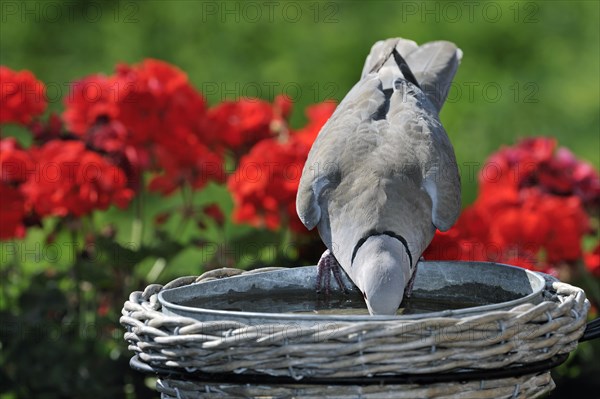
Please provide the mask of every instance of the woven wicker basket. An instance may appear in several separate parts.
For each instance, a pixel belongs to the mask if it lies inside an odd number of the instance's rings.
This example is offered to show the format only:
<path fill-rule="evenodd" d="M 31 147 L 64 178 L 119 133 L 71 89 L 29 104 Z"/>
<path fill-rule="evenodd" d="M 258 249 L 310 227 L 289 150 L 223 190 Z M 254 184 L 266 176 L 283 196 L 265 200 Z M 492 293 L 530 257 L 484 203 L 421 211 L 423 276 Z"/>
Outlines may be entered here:
<path fill-rule="evenodd" d="M 162 395 L 163 399 L 229 398 L 284 398 L 345 399 L 349 398 L 374 399 L 456 398 L 490 399 L 507 398 L 533 398 L 541 396 L 551 391 L 555 386 L 549 372 L 501 379 L 459 383 L 410 384 L 394 385 L 393 384 L 360 386 L 356 385 L 306 385 L 228 384 L 201 383 L 174 379 L 158 379 L 157 389 Z"/>
<path fill-rule="evenodd" d="M 311 326 L 274 324 L 250 325 L 228 320 L 204 322 L 192 318 L 165 315 L 156 296 L 161 290 L 196 283 L 224 275 L 242 273 L 226 269 L 199 276 L 178 279 L 164 286 L 151 284 L 142 292 L 133 292 L 125 303 L 120 321 L 127 331 L 124 337 L 139 362 L 159 374 L 157 389 L 166 398 L 228 397 L 275 398 L 307 397 L 356 398 L 522 398 L 539 396 L 555 388 L 549 370 L 575 348 L 584 331 L 589 304 L 582 290 L 547 276 L 542 303 L 524 304 L 505 311 L 494 311 L 460 317 L 442 317 L 345 323 L 339 322 Z"/>

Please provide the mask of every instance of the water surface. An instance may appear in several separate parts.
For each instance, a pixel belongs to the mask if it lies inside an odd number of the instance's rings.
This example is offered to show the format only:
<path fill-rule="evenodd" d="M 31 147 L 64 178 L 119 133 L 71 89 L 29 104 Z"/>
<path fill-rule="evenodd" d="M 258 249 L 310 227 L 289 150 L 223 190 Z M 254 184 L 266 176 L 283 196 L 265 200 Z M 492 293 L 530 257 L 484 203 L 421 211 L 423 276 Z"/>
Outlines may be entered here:
<path fill-rule="evenodd" d="M 211 297 L 195 298 L 180 303 L 180 305 L 192 307 L 227 311 L 273 313 L 340 315 L 368 315 L 368 311 L 362 296 L 358 291 L 353 291 L 347 294 L 335 291 L 328 296 L 322 293 L 318 294 L 313 290 L 290 289 L 292 290 L 254 290 L 242 293 L 232 292 L 225 295 L 219 295 Z M 459 309 L 483 305 L 486 301 L 466 301 L 462 298 L 453 300 L 445 298 L 430 298 L 416 296 L 409 298 L 405 298 L 396 314 L 411 314 L 435 312 L 451 309 Z"/>

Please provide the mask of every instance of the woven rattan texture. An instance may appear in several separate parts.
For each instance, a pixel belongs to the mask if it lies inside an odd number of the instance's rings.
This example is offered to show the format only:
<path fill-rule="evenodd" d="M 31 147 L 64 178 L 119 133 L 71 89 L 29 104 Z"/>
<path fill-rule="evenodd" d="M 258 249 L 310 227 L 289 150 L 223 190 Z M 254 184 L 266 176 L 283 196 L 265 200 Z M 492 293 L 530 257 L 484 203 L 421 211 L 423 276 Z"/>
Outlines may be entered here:
<path fill-rule="evenodd" d="M 531 398 L 539 397 L 551 391 L 555 386 L 548 371 L 538 374 L 493 380 L 465 382 L 427 384 L 427 385 L 410 384 L 394 385 L 345 386 L 333 385 L 328 386 L 318 385 L 242 385 L 199 383 L 191 381 L 169 380 L 159 380 L 156 386 L 163 399 L 230 398 L 271 398 L 334 399 L 407 399 L 424 398 L 447 399 L 453 398 L 470 399 Z"/>
<path fill-rule="evenodd" d="M 538 304 L 524 304 L 507 311 L 495 311 L 462 317 L 442 317 L 413 320 L 350 322 L 324 322 L 311 325 L 288 323 L 247 325 L 227 320 L 203 322 L 190 318 L 164 315 L 156 296 L 161 290 L 241 273 L 234 269 L 221 269 L 202 276 L 180 278 L 164 286 L 151 284 L 142 292 L 133 292 L 125 303 L 120 321 L 127 331 L 123 337 L 141 361 L 152 366 L 187 372 L 254 374 L 291 377 L 300 381 L 304 378 L 368 377 L 377 375 L 430 373 L 498 369 L 541 361 L 574 350 L 584 330 L 589 303 L 579 288 L 548 278 L 543 302 Z M 157 388 L 165 398 L 212 397 L 216 394 L 228 397 L 340 397 L 398 398 L 411 397 L 455 397 L 468 398 L 533 397 L 551 390 L 554 386 L 549 371 L 539 374 L 485 381 L 420 385 L 412 384 L 397 386 L 325 386 L 297 385 L 267 386 L 199 383 L 169 379 L 158 380 Z"/>

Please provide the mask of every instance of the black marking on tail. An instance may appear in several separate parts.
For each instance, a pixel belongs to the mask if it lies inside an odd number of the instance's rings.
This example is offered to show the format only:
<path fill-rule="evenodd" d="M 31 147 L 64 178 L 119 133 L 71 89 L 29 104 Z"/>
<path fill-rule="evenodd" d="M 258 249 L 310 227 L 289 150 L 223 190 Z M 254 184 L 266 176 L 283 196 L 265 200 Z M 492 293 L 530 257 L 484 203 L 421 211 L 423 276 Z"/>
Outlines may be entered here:
<path fill-rule="evenodd" d="M 420 86 L 417 81 L 415 77 L 404 58 L 398 52 L 395 47 L 392 52 L 394 59 L 400 70 L 406 79 L 410 82 L 416 86 L 420 88 Z"/>
<path fill-rule="evenodd" d="M 373 115 L 371 117 L 374 121 L 386 119 L 389 110 L 390 104 L 390 100 L 394 90 L 393 88 L 383 90 L 381 84 L 380 89 L 384 95 L 384 100 Z"/>

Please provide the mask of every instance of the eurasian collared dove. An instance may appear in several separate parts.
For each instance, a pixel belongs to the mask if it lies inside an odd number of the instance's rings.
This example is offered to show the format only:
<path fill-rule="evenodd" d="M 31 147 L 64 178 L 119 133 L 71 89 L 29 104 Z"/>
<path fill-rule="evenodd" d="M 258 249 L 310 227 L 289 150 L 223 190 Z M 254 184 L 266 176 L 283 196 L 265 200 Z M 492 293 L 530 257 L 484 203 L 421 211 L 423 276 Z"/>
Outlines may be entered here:
<path fill-rule="evenodd" d="M 463 53 L 452 42 L 436 41 L 419 46 L 413 41 L 396 38 L 375 43 L 366 61 L 360 81 L 353 87 L 321 130 L 310 151 L 300 181 L 296 204 L 299 217 L 308 229 L 317 228 L 327 249 L 319 261 L 319 271 L 332 269 L 339 283 L 339 264 L 362 292 L 370 314 L 395 314 L 414 275 L 417 261 L 432 239 L 436 228 L 444 232 L 453 225 L 461 210 L 460 178 L 452 146 L 438 116 Z"/>

